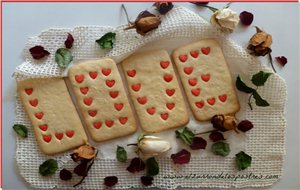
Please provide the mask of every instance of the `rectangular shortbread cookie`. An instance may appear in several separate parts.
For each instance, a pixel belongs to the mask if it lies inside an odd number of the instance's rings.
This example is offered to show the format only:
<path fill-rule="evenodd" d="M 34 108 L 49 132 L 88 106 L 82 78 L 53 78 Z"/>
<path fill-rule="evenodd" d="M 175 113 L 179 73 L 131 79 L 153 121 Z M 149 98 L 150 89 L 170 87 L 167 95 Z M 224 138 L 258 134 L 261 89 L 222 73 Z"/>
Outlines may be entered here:
<path fill-rule="evenodd" d="M 63 78 L 41 78 L 39 79 L 29 79 L 18 82 L 18 92 L 24 107 L 31 121 L 35 134 L 37 142 L 41 150 L 46 154 L 52 155 L 53 154 L 60 153 L 87 143 L 87 137 L 78 114 L 69 94 L 65 82 Z"/>
<path fill-rule="evenodd" d="M 160 50 L 156 51 L 148 52 L 133 55 L 124 60 L 122 64 L 125 75 L 127 80 L 129 91 L 142 127 L 145 132 L 158 132 L 185 125 L 189 120 L 188 114 L 176 76 L 174 72 L 172 63 L 168 54 L 165 50 Z"/>
<path fill-rule="evenodd" d="M 217 114 L 235 114 L 240 108 L 229 70 L 222 52 L 222 49 L 216 41 L 212 39 L 207 39 L 178 48 L 173 53 L 173 59 L 176 65 L 189 102 L 196 119 L 200 121 L 205 121 L 210 119 Z"/>
<path fill-rule="evenodd" d="M 81 63 L 74 66 L 70 69 L 68 75 L 73 88 L 74 93 L 76 96 L 79 107 L 85 121 L 86 126 L 93 140 L 98 141 L 98 142 L 112 139 L 128 135 L 134 133 L 136 130 L 136 124 L 121 78 L 115 62 L 111 59 L 105 58 L 107 59 L 96 60 L 92 60 Z"/>

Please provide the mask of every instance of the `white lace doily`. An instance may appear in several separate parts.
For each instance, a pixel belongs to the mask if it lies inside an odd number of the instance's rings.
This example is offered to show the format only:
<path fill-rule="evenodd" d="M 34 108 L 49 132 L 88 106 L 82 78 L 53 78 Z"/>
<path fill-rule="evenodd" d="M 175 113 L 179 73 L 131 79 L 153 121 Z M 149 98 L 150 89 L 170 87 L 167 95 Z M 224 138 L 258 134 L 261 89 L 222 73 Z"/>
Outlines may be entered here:
<path fill-rule="evenodd" d="M 268 80 L 265 86 L 259 89 L 259 93 L 270 103 L 270 107 L 256 107 L 251 111 L 247 105 L 247 95 L 238 91 L 238 94 L 242 109 L 237 115 L 238 119 L 248 119 L 253 122 L 254 128 L 245 134 L 237 134 L 229 132 L 225 134 L 232 149 L 232 153 L 226 158 L 215 156 L 210 153 L 210 143 L 205 151 L 193 151 L 191 162 L 185 165 L 174 165 L 169 157 L 170 153 L 175 152 L 182 148 L 187 148 L 179 140 L 175 140 L 174 131 L 168 131 L 158 135 L 168 138 L 174 142 L 174 147 L 166 157 L 159 158 L 160 172 L 154 179 L 153 187 L 173 189 L 179 186 L 184 187 L 259 187 L 271 185 L 282 176 L 282 168 L 285 151 L 285 125 L 284 110 L 287 93 L 284 80 L 274 73 Z M 127 26 L 123 25 L 118 27 L 82 26 L 71 29 L 51 29 L 29 39 L 24 50 L 24 62 L 16 68 L 14 76 L 17 81 L 32 77 L 47 77 L 64 76 L 65 72 L 58 67 L 54 60 L 55 50 L 62 47 L 68 31 L 76 38 L 72 50 L 75 62 L 84 59 L 97 59 L 103 57 L 111 57 L 118 62 L 130 54 L 140 49 L 144 50 L 156 48 L 165 48 L 170 51 L 178 46 L 198 39 L 213 38 L 217 39 L 221 45 L 234 80 L 239 73 L 246 78 L 261 70 L 270 71 L 267 67 L 262 65 L 257 59 L 249 55 L 244 49 L 233 42 L 198 15 L 183 7 L 176 7 L 165 16 L 162 16 L 162 22 L 159 28 L 142 37 L 133 30 L 122 30 Z M 129 163 L 120 163 L 114 159 L 116 144 L 125 145 L 129 142 L 135 142 L 137 134 L 128 137 L 105 143 L 99 144 L 100 153 L 83 184 L 79 185 L 80 189 L 103 189 L 103 177 L 114 175 L 118 177 L 119 181 L 115 188 L 119 189 L 134 188 L 143 188 L 139 178 L 145 173 L 130 174 L 126 169 Z M 70 181 L 66 182 L 59 179 L 58 172 L 53 177 L 41 177 L 38 172 L 38 167 L 42 162 L 50 157 L 43 154 L 38 149 L 32 128 L 30 126 L 28 138 L 24 139 L 17 138 L 16 159 L 20 173 L 32 187 L 47 189 L 56 188 L 69 189 L 81 178 L 75 177 Z M 115 47 L 110 51 L 102 51 L 94 41 L 104 34 L 111 31 L 116 33 Z M 252 156 L 252 166 L 244 171 L 237 171 L 235 164 L 234 154 L 242 150 Z M 47 58 L 40 61 L 32 59 L 28 49 L 36 45 L 43 45 L 51 54 Z M 29 126 L 31 125 L 18 96 L 16 100 L 16 116 L 15 123 L 20 123 Z M 68 156 L 70 152 L 52 157 L 59 161 L 59 169 L 66 168 L 72 170 L 76 164 Z M 205 129 L 208 123 L 197 123 L 192 118 L 188 126 L 194 129 Z M 135 153 L 129 152 L 129 156 L 133 157 Z"/>

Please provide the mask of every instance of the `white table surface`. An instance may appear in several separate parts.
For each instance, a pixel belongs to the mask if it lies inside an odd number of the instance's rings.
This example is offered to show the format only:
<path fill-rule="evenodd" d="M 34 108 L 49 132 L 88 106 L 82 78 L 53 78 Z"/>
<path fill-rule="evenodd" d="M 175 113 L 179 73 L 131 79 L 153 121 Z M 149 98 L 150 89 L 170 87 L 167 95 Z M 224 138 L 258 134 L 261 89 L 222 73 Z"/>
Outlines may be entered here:
<path fill-rule="evenodd" d="M 3 177 L 3 189 L 31 189 L 28 183 L 19 175 L 15 159 L 15 135 L 12 128 L 15 112 L 14 108 L 16 84 L 11 76 L 15 67 L 22 62 L 21 53 L 28 37 L 37 35 L 43 30 L 53 27 L 73 27 L 81 25 L 92 25 L 115 26 L 126 23 L 126 19 L 120 7 L 121 3 L 3 3 L 3 48 L 2 79 L 3 93 L 2 91 L 3 116 L 2 125 L 3 169 L 2 173 Z M 246 10 L 254 13 L 255 18 L 251 27 L 247 28 L 239 27 L 231 36 L 237 43 L 245 47 L 249 39 L 255 31 L 254 25 L 259 26 L 273 35 L 273 56 L 283 55 L 288 58 L 288 63 L 283 69 L 275 63 L 278 72 L 286 81 L 288 89 L 288 99 L 286 107 L 286 117 L 287 121 L 286 138 L 286 156 L 284 166 L 284 174 L 281 180 L 267 189 L 300 189 L 299 180 L 299 159 L 299 89 L 299 17 L 299 3 L 232 3 L 231 8 L 238 12 Z M 134 20 L 138 13 L 143 10 L 151 8 L 152 3 L 125 3 L 130 16 Z M 211 13 L 209 10 L 199 8 L 189 3 L 174 3 L 177 5 L 185 6 L 198 13 L 205 18 L 209 20 Z M 223 7 L 226 3 L 210 3 L 209 5 L 219 8 Z M 264 63 L 267 63 L 267 59 L 264 59 Z"/>

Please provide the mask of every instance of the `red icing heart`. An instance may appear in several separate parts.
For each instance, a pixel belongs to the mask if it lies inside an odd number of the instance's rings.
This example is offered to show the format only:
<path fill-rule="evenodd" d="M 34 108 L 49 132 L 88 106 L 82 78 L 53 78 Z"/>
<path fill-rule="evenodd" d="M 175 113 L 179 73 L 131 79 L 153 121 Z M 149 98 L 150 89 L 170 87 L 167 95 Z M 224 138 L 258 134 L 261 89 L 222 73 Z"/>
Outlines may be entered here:
<path fill-rule="evenodd" d="M 74 133 L 74 131 L 72 130 L 68 131 L 66 131 L 66 136 L 70 137 L 69 138 L 73 137 Z"/>
<path fill-rule="evenodd" d="M 114 106 L 116 110 L 120 111 L 123 107 L 124 106 L 123 103 L 115 103 Z"/>
<path fill-rule="evenodd" d="M 107 68 L 103 68 L 102 70 L 102 74 L 106 76 L 107 76 L 111 73 L 111 69 Z"/>
<path fill-rule="evenodd" d="M 193 67 L 184 67 L 184 72 L 188 75 L 192 73 L 193 71 Z"/>
<path fill-rule="evenodd" d="M 134 70 L 128 70 L 127 73 L 128 76 L 133 77 L 136 75 L 136 70 L 132 69 Z"/>
<path fill-rule="evenodd" d="M 97 71 L 93 71 L 95 72 L 89 72 L 89 76 L 93 79 L 95 79 L 96 78 L 98 74 Z"/>
<path fill-rule="evenodd" d="M 137 98 L 137 101 L 141 104 L 145 104 L 147 101 L 147 97 L 145 96 L 143 97 L 141 97 Z"/>
<path fill-rule="evenodd" d="M 52 137 L 51 135 L 43 135 L 43 140 L 48 143 L 51 141 Z"/>
<path fill-rule="evenodd" d="M 207 99 L 208 104 L 213 105 L 215 104 L 215 98 L 209 98 L 211 99 Z"/>
<path fill-rule="evenodd" d="M 165 76 L 164 74 L 164 79 L 167 83 L 168 82 L 172 81 L 173 77 L 172 75 L 166 74 Z"/>
<path fill-rule="evenodd" d="M 204 101 L 199 101 L 201 102 L 195 102 L 195 104 L 198 108 L 202 108 L 204 105 Z"/>
<path fill-rule="evenodd" d="M 208 55 L 210 52 L 210 47 L 204 47 L 202 48 L 201 49 L 202 53 L 206 55 Z"/>
<path fill-rule="evenodd" d="M 120 117 L 119 119 L 120 123 L 124 125 L 127 121 L 129 119 L 126 117 Z"/>
<path fill-rule="evenodd" d="M 190 54 L 193 58 L 197 58 L 199 54 L 198 50 L 194 50 L 196 51 L 191 51 Z"/>
<path fill-rule="evenodd" d="M 147 108 L 147 112 L 151 115 L 155 114 L 155 107 L 150 107 L 152 108 Z"/>
<path fill-rule="evenodd" d="M 101 122 L 94 122 L 93 124 L 94 128 L 98 129 L 101 128 L 102 124 Z"/>
<path fill-rule="evenodd" d="M 106 84 L 108 87 L 112 87 L 115 83 L 115 80 L 106 80 Z"/>
<path fill-rule="evenodd" d="M 208 82 L 210 79 L 210 74 L 204 74 L 202 75 L 201 76 L 202 80 L 206 82 Z"/>
<path fill-rule="evenodd" d="M 34 100 L 29 100 L 30 105 L 34 107 L 36 107 L 38 104 L 38 99 L 32 99 Z"/>
<path fill-rule="evenodd" d="M 160 115 L 163 120 L 167 120 L 169 116 L 169 114 L 168 113 L 164 113 Z"/>
<path fill-rule="evenodd" d="M 25 92 L 27 95 L 31 95 L 33 91 L 33 88 L 27 88 L 26 87 Z"/>
<path fill-rule="evenodd" d="M 169 110 L 171 110 L 175 107 L 175 103 L 167 103 L 166 106 Z"/>
<path fill-rule="evenodd" d="M 200 88 L 196 88 L 198 89 L 192 89 L 191 92 L 194 96 L 198 96 L 200 93 Z"/>
<path fill-rule="evenodd" d="M 189 79 L 188 81 L 191 86 L 195 86 L 197 83 L 197 78 L 191 78 L 193 79 Z"/>
<path fill-rule="evenodd" d="M 169 66 L 170 62 L 168 61 L 161 61 L 160 64 L 163 69 L 167 68 Z"/>
<path fill-rule="evenodd" d="M 168 96 L 172 96 L 175 92 L 175 89 L 168 89 L 167 88 L 166 93 Z"/>
<path fill-rule="evenodd" d="M 185 62 L 187 60 L 188 56 L 186 55 L 181 55 L 180 54 L 179 59 L 181 62 Z"/>
<path fill-rule="evenodd" d="M 92 117 L 96 116 L 97 112 L 97 110 L 88 110 L 88 114 Z"/>
<path fill-rule="evenodd" d="M 92 97 L 88 97 L 83 99 L 84 104 L 90 106 L 92 104 L 93 100 L 93 98 Z"/>
<path fill-rule="evenodd" d="M 106 120 L 105 123 L 107 127 L 112 127 L 112 126 L 114 123 L 114 121 L 110 120 Z"/>
<path fill-rule="evenodd" d="M 221 95 L 218 97 L 221 102 L 225 102 L 227 99 L 227 95 L 225 94 L 223 95 Z"/>
<path fill-rule="evenodd" d="M 133 85 L 132 86 L 132 90 L 137 91 L 139 91 L 141 87 L 141 84 L 135 84 Z"/>
<path fill-rule="evenodd" d="M 44 115 L 43 112 L 37 112 L 36 114 L 35 112 L 35 117 L 38 119 L 42 119 L 43 115 Z"/>
<path fill-rule="evenodd" d="M 55 133 L 55 137 L 59 140 L 61 140 L 63 137 L 63 133 Z"/>
<path fill-rule="evenodd" d="M 119 94 L 118 91 L 110 91 L 109 93 L 112 98 L 116 98 L 118 95 Z"/>
<path fill-rule="evenodd" d="M 88 87 L 83 87 L 81 88 L 80 89 L 81 93 L 83 94 L 87 94 L 89 89 Z"/>
<path fill-rule="evenodd" d="M 84 79 L 84 75 L 75 75 L 75 79 L 78 83 L 82 83 Z"/>
<path fill-rule="evenodd" d="M 42 131 L 46 131 L 48 129 L 48 125 L 46 124 L 42 125 L 39 126 L 39 127 Z"/>

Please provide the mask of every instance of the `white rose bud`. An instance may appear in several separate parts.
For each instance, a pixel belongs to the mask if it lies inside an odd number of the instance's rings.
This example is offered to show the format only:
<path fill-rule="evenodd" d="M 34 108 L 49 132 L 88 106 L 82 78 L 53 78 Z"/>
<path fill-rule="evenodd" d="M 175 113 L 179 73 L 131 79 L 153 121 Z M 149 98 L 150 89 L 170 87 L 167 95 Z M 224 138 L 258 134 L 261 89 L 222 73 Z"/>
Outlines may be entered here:
<path fill-rule="evenodd" d="M 147 159 L 151 157 L 155 157 L 160 155 L 171 149 L 170 143 L 161 139 L 161 138 L 154 136 L 145 136 L 139 141 L 138 145 L 140 156 L 145 159 Z"/>
<path fill-rule="evenodd" d="M 239 18 L 238 14 L 230 9 L 226 8 L 218 10 L 212 15 L 210 22 L 213 25 L 225 32 L 230 32 L 231 34 L 238 24 L 240 19 Z"/>

